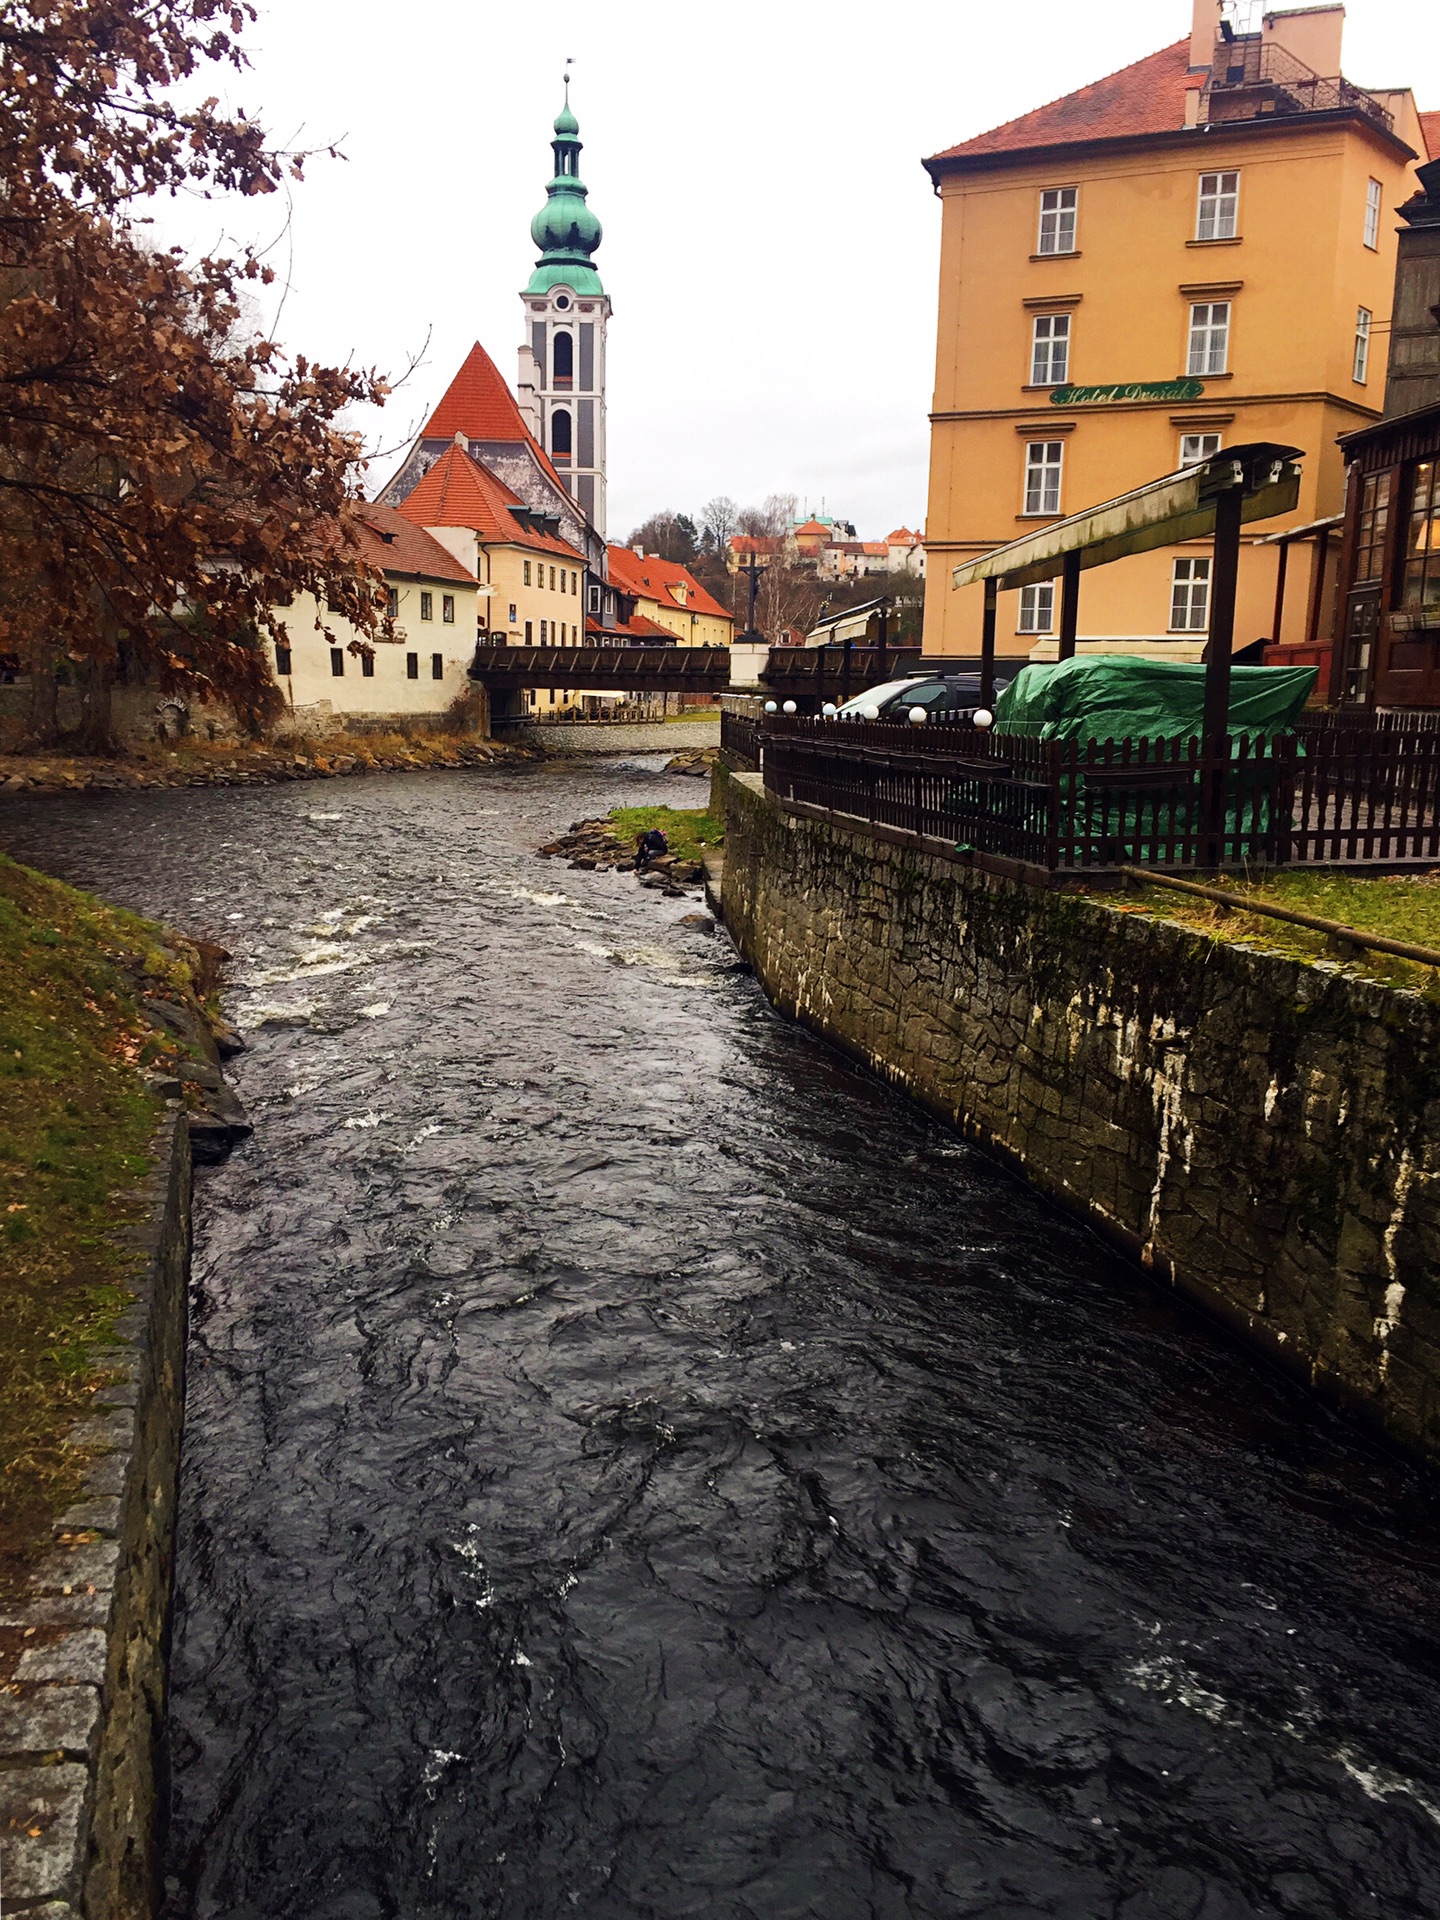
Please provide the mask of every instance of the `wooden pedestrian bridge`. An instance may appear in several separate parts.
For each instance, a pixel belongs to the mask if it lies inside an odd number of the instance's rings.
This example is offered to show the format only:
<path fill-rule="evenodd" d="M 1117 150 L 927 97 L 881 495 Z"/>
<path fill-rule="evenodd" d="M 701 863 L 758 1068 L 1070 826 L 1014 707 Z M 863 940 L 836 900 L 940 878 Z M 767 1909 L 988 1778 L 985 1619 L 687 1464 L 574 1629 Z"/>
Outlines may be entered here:
<path fill-rule="evenodd" d="M 515 646 L 483 641 L 477 645 L 468 676 L 494 694 L 510 689 L 719 694 L 730 691 L 740 649 L 636 644 L 572 646 Z M 761 655 L 758 676 L 754 666 L 755 650 L 746 649 L 744 691 L 767 690 L 782 698 L 794 698 L 802 710 L 817 709 L 824 700 L 837 700 L 906 673 L 925 669 L 917 649 L 871 646 L 819 648 L 775 647 Z M 943 664 L 949 672 L 966 669 L 971 663 L 954 659 Z"/>

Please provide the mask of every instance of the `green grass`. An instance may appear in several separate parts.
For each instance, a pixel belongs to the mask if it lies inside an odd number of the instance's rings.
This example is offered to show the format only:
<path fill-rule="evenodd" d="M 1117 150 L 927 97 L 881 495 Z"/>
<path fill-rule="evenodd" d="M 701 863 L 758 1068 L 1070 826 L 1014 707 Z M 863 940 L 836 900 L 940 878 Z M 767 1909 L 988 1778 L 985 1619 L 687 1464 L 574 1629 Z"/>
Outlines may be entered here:
<path fill-rule="evenodd" d="M 715 707 L 686 709 L 665 717 L 665 724 L 685 723 L 697 721 L 718 720 L 721 709 Z"/>
<path fill-rule="evenodd" d="M 1230 876 L 1219 883 L 1241 900 L 1251 897 L 1368 932 L 1440 949 L 1440 871 L 1392 876 L 1290 870 L 1268 877 L 1262 884 L 1248 885 Z M 1185 922 L 1220 938 L 1264 947 L 1293 959 L 1336 961 L 1337 955 L 1323 934 L 1241 910 L 1228 911 L 1206 900 L 1151 886 L 1123 903 L 1131 910 L 1141 910 Z M 1440 970 L 1387 955 L 1366 952 L 1344 962 L 1346 969 L 1440 1000 Z"/>
<path fill-rule="evenodd" d="M 125 1283 L 133 1258 L 116 1244 L 115 1227 L 134 1214 L 161 1105 L 145 1086 L 139 1070 L 163 1045 L 138 1014 L 136 995 L 159 988 L 186 993 L 192 986 L 189 967 L 153 925 L 0 857 L 0 1260 L 0 1586 L 13 1584 L 56 1513 L 76 1497 L 84 1466 L 64 1438 L 106 1376 L 96 1369 L 92 1351 L 113 1337 L 113 1320 L 131 1297 Z"/>
<path fill-rule="evenodd" d="M 671 852 L 683 860 L 700 860 L 705 851 L 723 845 L 724 827 L 721 821 L 705 810 L 679 810 L 665 806 L 614 808 L 609 817 L 614 824 L 618 837 L 632 843 L 641 831 L 657 827 L 664 832 Z"/>

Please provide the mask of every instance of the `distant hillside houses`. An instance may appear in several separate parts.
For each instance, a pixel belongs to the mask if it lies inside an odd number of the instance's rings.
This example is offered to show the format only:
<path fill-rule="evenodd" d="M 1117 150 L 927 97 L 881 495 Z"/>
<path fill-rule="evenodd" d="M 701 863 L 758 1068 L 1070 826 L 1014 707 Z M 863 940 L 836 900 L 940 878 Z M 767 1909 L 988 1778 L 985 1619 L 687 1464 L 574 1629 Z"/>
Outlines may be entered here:
<path fill-rule="evenodd" d="M 794 523 L 785 535 L 764 536 L 737 534 L 730 539 L 727 567 L 733 574 L 753 558 L 766 565 L 777 559 L 792 565 L 813 569 L 820 580 L 833 582 L 857 579 L 869 576 L 907 574 L 918 579 L 925 576 L 925 553 L 922 533 L 904 526 L 894 529 L 883 540 L 863 541 L 857 538 L 852 523 L 817 514 Z"/>

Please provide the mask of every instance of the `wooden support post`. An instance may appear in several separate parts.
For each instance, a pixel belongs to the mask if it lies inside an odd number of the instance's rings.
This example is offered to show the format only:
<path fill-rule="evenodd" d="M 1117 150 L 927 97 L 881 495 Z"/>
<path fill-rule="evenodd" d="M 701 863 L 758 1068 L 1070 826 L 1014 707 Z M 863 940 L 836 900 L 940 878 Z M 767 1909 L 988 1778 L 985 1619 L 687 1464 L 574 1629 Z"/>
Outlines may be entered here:
<path fill-rule="evenodd" d="M 1328 527 L 1319 532 L 1307 622 L 1306 643 L 1313 646 L 1317 642 L 1324 600 L 1330 531 Z"/>
<path fill-rule="evenodd" d="M 1290 544 L 1288 540 L 1279 545 L 1274 610 L 1272 624 L 1272 644 L 1281 645 L 1288 559 Z"/>
<path fill-rule="evenodd" d="M 847 703 L 851 696 L 851 672 L 853 637 L 848 633 L 842 643 L 841 697 L 841 704 Z"/>
<path fill-rule="evenodd" d="M 1220 493 L 1217 500 L 1210 600 L 1209 638 L 1205 652 L 1206 671 L 1202 747 L 1201 864 L 1212 867 L 1221 865 L 1228 784 L 1228 748 L 1232 650 L 1244 488 L 1237 484 Z"/>
<path fill-rule="evenodd" d="M 993 711 L 994 699 L 996 622 L 997 614 L 998 587 L 995 579 L 991 578 L 984 581 L 984 604 L 982 634 L 979 706 Z"/>
<path fill-rule="evenodd" d="M 1080 568 L 1080 556 L 1078 552 L 1064 554 L 1062 566 L 1062 597 L 1058 657 L 1062 661 L 1075 657 L 1078 616 L 1078 603 Z"/>
<path fill-rule="evenodd" d="M 878 613 L 877 624 L 878 656 L 877 665 L 880 684 L 884 683 L 887 677 L 887 654 L 889 605 L 888 600 L 882 600 Z"/>

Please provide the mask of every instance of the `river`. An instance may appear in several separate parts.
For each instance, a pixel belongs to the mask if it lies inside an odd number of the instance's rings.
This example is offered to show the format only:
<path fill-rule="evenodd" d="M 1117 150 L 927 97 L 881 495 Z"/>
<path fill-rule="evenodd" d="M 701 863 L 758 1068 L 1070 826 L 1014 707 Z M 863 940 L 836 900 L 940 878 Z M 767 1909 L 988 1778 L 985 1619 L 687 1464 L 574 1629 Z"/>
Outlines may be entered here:
<path fill-rule="evenodd" d="M 697 804 L 699 784 L 615 764 L 10 802 L 0 824 L 12 852 L 232 948 L 231 1013 L 253 1042 L 233 1074 L 258 1131 L 225 1167 L 201 1172 L 173 1666 L 174 1809 L 168 1866 L 172 1920 L 1097 1920 L 1428 1919 L 1440 1910 L 1440 1518 L 1433 1483 L 1249 1358 L 973 1149 L 773 1014 L 720 935 L 679 924 L 690 906 L 533 855 L 558 829 L 623 800 Z"/>

